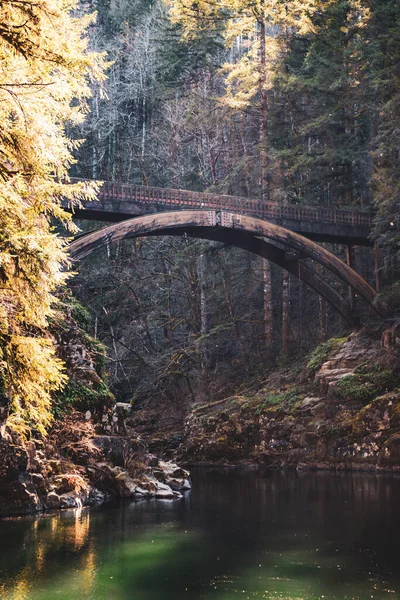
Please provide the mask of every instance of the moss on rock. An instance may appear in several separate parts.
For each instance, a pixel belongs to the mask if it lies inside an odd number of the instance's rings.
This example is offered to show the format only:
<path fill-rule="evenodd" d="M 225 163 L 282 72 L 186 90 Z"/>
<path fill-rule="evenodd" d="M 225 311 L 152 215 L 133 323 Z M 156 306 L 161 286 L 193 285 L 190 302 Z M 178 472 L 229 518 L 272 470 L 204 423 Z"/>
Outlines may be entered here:
<path fill-rule="evenodd" d="M 346 400 L 354 400 L 365 404 L 382 394 L 396 389 L 400 384 L 400 377 L 398 372 L 390 368 L 377 365 L 372 365 L 369 363 L 364 363 L 355 369 L 354 373 L 343 378 L 335 385 L 335 392 L 342 398 Z"/>
<path fill-rule="evenodd" d="M 318 370 L 327 359 L 332 351 L 336 351 L 340 345 L 347 341 L 347 336 L 342 338 L 333 338 L 321 344 L 312 352 L 310 356 L 307 364 L 307 368 L 314 373 Z"/>

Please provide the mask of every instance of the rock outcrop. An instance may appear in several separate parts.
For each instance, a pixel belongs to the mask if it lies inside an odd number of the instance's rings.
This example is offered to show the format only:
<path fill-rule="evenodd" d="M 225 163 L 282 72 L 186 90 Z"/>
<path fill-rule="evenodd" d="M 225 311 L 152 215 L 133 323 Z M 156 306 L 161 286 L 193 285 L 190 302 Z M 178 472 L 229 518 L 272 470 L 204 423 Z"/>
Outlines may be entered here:
<path fill-rule="evenodd" d="M 252 395 L 234 397 L 194 409 L 187 419 L 185 438 L 177 455 L 185 464 L 257 464 L 279 468 L 361 469 L 383 471 L 400 471 L 400 362 L 397 349 L 382 349 L 380 335 L 363 331 L 353 334 L 347 339 L 333 340 L 319 348 L 300 372 L 295 370 L 275 375 L 263 389 Z"/>
<path fill-rule="evenodd" d="M 324 362 L 316 373 L 315 380 L 322 386 L 326 386 L 327 390 L 332 387 L 332 388 L 343 378 L 354 374 L 355 369 L 362 363 L 371 363 L 382 356 L 382 351 L 380 339 L 368 338 L 358 333 L 352 333 L 345 343 L 339 344 L 339 347 L 333 350 L 328 359 Z"/>
<path fill-rule="evenodd" d="M 135 431 L 128 423 L 132 408 L 130 404 L 116 402 L 103 377 L 102 367 L 96 362 L 105 350 L 98 341 L 90 337 L 79 325 L 73 314 L 84 310 L 71 298 L 67 298 L 65 314 L 60 314 L 58 322 L 54 324 L 54 334 L 57 338 L 60 357 L 64 360 L 70 379 L 59 397 L 54 399 L 55 413 L 59 415 L 45 439 L 36 432 L 31 432 L 31 438 L 28 442 L 6 428 L 6 421 L 10 402 L 0 393 L 0 515 L 13 515 L 65 508 L 75 508 L 103 502 L 110 497 L 180 499 L 184 491 L 190 488 L 189 473 L 181 469 L 175 464 L 162 462 L 148 452 L 144 443 Z"/>
<path fill-rule="evenodd" d="M 1 437 L 0 442 L 0 453 L 2 457 L 0 477 L 0 516 L 25 514 L 67 508 L 76 508 L 101 503 L 114 497 L 139 499 L 152 498 L 172 500 L 182 498 L 183 493 L 190 488 L 190 477 L 188 472 L 174 463 L 161 461 L 146 451 L 140 440 L 135 438 L 105 435 L 96 435 L 94 426 L 83 414 L 73 413 L 61 423 L 57 423 L 46 440 L 39 439 L 25 443 L 16 437 Z"/>

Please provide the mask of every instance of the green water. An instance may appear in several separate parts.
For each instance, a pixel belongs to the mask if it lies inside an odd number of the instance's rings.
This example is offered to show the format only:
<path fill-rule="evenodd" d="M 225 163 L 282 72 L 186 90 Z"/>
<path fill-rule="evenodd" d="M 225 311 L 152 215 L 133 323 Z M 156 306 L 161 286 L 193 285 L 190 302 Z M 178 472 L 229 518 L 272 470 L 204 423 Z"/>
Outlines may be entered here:
<path fill-rule="evenodd" d="M 193 473 L 194 489 L 181 501 L 129 502 L 35 518 L 7 519 L 0 522 L 0 599 L 5 600 L 177 600 L 292 599 L 400 599 L 400 479 L 359 474 L 353 475 L 241 472 L 217 470 L 198 470 Z"/>

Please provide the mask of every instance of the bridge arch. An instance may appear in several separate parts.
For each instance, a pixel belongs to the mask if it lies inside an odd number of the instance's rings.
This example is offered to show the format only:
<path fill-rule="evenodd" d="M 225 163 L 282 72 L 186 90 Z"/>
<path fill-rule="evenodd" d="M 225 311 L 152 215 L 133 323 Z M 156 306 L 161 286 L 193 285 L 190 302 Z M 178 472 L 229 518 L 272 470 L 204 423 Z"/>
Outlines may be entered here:
<path fill-rule="evenodd" d="M 384 314 L 384 307 L 377 302 L 375 290 L 355 271 L 336 256 L 309 239 L 282 227 L 260 219 L 243 215 L 218 211 L 187 210 L 152 214 L 130 219 L 81 236 L 70 244 L 69 251 L 72 260 L 79 260 L 104 245 L 140 236 L 163 235 L 181 235 L 185 233 L 191 236 L 223 242 L 246 249 L 272 261 L 301 279 L 323 297 L 349 322 L 355 323 L 357 319 L 349 303 L 329 284 L 322 277 L 313 266 L 300 263 L 302 259 L 309 258 L 326 268 L 344 281 L 378 314 Z M 277 242 L 295 253 L 294 257 L 288 258 L 286 252 L 270 242 Z"/>

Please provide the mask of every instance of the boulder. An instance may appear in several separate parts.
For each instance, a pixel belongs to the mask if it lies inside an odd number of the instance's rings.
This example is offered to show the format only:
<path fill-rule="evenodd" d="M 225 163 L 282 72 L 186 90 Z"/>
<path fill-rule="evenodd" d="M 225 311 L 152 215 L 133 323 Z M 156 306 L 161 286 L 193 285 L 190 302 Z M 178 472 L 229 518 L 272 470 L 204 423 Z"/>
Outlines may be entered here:
<path fill-rule="evenodd" d="M 160 482 L 159 481 L 155 495 L 156 498 L 161 499 L 172 499 L 176 496 L 174 496 L 174 491 L 167 485 Z"/>
<path fill-rule="evenodd" d="M 135 496 L 142 497 L 150 497 L 151 495 L 151 493 L 147 490 L 139 486 L 136 486 L 135 491 Z"/>
<path fill-rule="evenodd" d="M 186 491 L 191 489 L 192 487 L 191 483 L 189 479 L 185 479 L 181 488 L 182 491 Z"/>
<path fill-rule="evenodd" d="M 190 475 L 188 471 L 180 467 L 175 463 L 171 461 L 163 461 L 159 460 L 158 462 L 157 469 L 153 469 L 153 474 L 158 482 L 165 484 L 174 491 L 179 491 L 186 490 L 191 488 L 190 479 Z"/>
<path fill-rule="evenodd" d="M 48 509 L 59 509 L 61 506 L 60 496 L 56 493 L 54 491 L 50 491 L 47 496 L 45 504 Z"/>
<path fill-rule="evenodd" d="M 67 474 L 58 475 L 51 480 L 55 490 L 59 495 L 64 494 L 70 492 L 75 492 L 75 494 L 79 494 L 82 492 L 88 493 L 89 490 L 87 482 L 80 475 L 76 474 L 67 473 Z"/>
<path fill-rule="evenodd" d="M 115 478 L 115 482 L 119 497 L 130 497 L 134 496 L 136 490 L 137 484 L 129 475 L 126 471 L 121 471 Z"/>
<path fill-rule="evenodd" d="M 143 476 L 145 477 L 141 478 L 140 487 L 148 491 L 151 495 L 155 494 L 158 488 L 159 482 L 154 478 L 147 476 Z"/>
<path fill-rule="evenodd" d="M 105 459 L 111 463 L 120 467 L 123 467 L 125 463 L 125 457 L 129 448 L 135 442 L 122 437 L 111 435 L 100 435 L 93 437 L 92 441 L 94 445 Z"/>
<path fill-rule="evenodd" d="M 42 507 L 40 500 L 32 484 L 28 475 L 23 478 L 21 476 L 20 480 L 9 482 L 0 482 L 0 515 L 5 516 L 25 514 L 31 514 L 40 511 Z"/>
<path fill-rule="evenodd" d="M 93 486 L 90 490 L 88 500 L 88 504 L 91 505 L 99 505 L 103 503 L 107 500 L 107 495 Z"/>
<path fill-rule="evenodd" d="M 169 478 L 168 480 L 168 484 L 172 490 L 180 491 L 182 488 L 184 484 L 184 480 L 182 479 Z"/>
<path fill-rule="evenodd" d="M 396 433 L 389 437 L 384 446 L 381 453 L 380 462 L 379 460 L 381 466 L 386 465 L 399 465 L 400 461 L 400 434 Z"/>
<path fill-rule="evenodd" d="M 44 496 L 46 495 L 48 490 L 48 486 L 42 474 L 33 473 L 31 476 L 31 480 L 34 487 L 39 496 Z"/>
<path fill-rule="evenodd" d="M 158 490 L 155 496 L 158 499 L 163 499 L 165 500 L 174 499 L 174 492 L 171 490 L 168 492 L 164 490 L 160 490 L 159 492 Z"/>
<path fill-rule="evenodd" d="M 130 403 L 118 402 L 115 404 L 114 411 L 118 414 L 116 415 L 129 416 L 132 410 L 132 406 Z"/>
<path fill-rule="evenodd" d="M 186 470 L 181 468 L 175 463 L 171 461 L 166 462 L 160 460 L 158 466 L 159 469 L 163 472 L 166 477 L 179 478 L 184 478 L 188 479 L 190 477 L 190 473 Z"/>
<path fill-rule="evenodd" d="M 78 508 L 82 507 L 82 503 L 80 498 L 74 492 L 70 492 L 70 493 L 61 494 L 59 497 L 60 503 L 60 508 Z"/>
<path fill-rule="evenodd" d="M 126 420 L 130 417 L 132 410 L 132 406 L 130 403 L 118 402 L 114 405 L 111 417 L 111 428 L 113 433 L 120 434 L 126 434 Z"/>
<path fill-rule="evenodd" d="M 153 454 L 149 454 L 148 457 L 148 463 L 150 467 L 158 467 L 159 463 L 159 459 L 154 455 Z"/>
<path fill-rule="evenodd" d="M 177 491 L 181 491 L 190 490 L 191 488 L 191 484 L 189 480 L 187 479 L 179 478 L 181 479 L 173 478 L 168 478 L 166 481 L 168 486 L 173 490 Z"/>

